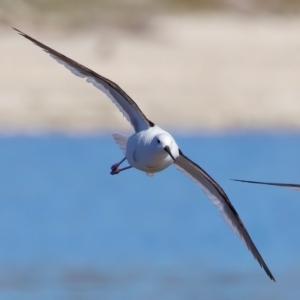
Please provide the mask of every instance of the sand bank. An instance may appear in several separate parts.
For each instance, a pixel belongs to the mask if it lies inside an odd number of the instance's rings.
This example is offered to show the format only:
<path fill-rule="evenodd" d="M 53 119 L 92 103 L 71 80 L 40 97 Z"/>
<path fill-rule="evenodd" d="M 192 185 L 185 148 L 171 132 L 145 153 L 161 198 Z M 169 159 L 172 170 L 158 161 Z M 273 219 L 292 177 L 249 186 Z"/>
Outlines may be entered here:
<path fill-rule="evenodd" d="M 125 31 L 105 28 L 98 28 L 92 31 L 60 32 L 19 28 L 48 45 L 118 83 L 138 104 L 144 112 L 153 122 L 174 130 L 179 130 L 178 123 L 185 130 L 208 130 L 217 131 L 241 129 L 300 129 L 300 19 L 284 17 L 255 17 L 220 15 L 194 15 L 192 16 L 167 16 L 153 19 L 149 30 L 142 33 L 132 34 Z M 1 28 L 0 65 L 0 131 L 23 133 L 50 131 L 91 132 L 106 130 L 126 130 L 130 128 L 126 121 L 111 102 L 99 91 L 81 79 L 77 78 L 46 55 L 38 48 L 8 28 Z"/>

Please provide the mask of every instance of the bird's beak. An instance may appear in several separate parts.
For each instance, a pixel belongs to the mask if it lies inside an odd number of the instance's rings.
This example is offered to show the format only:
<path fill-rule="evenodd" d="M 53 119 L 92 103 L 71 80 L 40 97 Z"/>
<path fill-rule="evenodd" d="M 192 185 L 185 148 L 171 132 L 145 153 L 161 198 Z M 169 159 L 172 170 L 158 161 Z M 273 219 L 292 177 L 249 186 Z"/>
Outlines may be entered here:
<path fill-rule="evenodd" d="M 169 146 L 165 146 L 164 149 L 171 157 L 175 163 L 175 159 L 172 154 L 170 150 Z"/>

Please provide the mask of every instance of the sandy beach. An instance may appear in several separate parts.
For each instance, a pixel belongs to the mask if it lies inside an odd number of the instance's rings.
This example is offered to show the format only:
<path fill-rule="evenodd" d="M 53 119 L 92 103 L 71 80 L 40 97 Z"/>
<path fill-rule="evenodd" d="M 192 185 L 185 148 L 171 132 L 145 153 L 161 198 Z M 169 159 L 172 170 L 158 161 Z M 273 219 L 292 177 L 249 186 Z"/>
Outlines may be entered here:
<path fill-rule="evenodd" d="M 152 20 L 149 29 L 144 32 L 135 34 L 113 28 L 97 28 L 89 31 L 61 32 L 16 25 L 14 26 L 57 50 L 116 82 L 135 100 L 150 120 L 165 127 L 182 132 L 189 131 L 215 131 L 265 129 L 300 130 L 300 19 L 296 17 L 269 16 L 253 17 L 239 15 L 207 14 L 178 16 L 161 16 Z M 130 126 L 106 96 L 83 80 L 73 75 L 31 43 L 20 36 L 10 28 L 1 27 L 0 67 L 0 131 L 6 133 L 70 132 L 77 133 L 101 132 L 113 129 L 124 131 L 130 130 Z"/>

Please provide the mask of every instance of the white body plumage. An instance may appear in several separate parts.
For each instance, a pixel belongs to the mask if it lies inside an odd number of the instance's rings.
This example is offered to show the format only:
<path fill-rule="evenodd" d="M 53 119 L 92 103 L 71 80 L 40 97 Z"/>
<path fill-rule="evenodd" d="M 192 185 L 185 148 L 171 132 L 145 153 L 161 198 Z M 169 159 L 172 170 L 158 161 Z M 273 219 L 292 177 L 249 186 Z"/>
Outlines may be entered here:
<path fill-rule="evenodd" d="M 150 173 L 155 173 L 163 170 L 172 164 L 174 161 L 170 154 L 165 150 L 167 146 L 175 160 L 179 155 L 179 148 L 173 137 L 167 132 L 157 126 L 155 126 L 135 133 L 131 136 L 129 138 L 126 145 L 126 158 L 129 164 L 133 167 L 145 172 Z"/>

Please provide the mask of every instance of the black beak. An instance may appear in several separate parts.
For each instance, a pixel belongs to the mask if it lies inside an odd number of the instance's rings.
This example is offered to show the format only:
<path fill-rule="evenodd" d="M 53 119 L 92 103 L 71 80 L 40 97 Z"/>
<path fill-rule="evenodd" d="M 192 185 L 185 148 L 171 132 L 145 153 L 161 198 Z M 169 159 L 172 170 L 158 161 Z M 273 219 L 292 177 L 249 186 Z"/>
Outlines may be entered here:
<path fill-rule="evenodd" d="M 175 163 L 175 159 L 172 154 L 170 150 L 169 146 L 165 146 L 164 149 L 171 157 Z"/>

